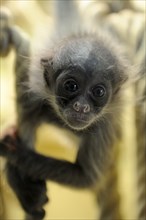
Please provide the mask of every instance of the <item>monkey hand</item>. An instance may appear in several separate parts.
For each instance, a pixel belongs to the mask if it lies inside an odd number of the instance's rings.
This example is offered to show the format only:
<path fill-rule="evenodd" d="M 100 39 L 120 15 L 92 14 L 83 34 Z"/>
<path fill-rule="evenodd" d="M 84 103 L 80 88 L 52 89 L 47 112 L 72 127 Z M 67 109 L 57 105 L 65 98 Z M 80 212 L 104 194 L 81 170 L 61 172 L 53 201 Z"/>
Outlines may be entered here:
<path fill-rule="evenodd" d="M 19 57 L 21 53 L 22 54 L 27 56 L 28 54 L 29 41 L 29 37 L 18 27 L 12 24 L 12 18 L 11 14 L 7 8 L 1 7 L 0 10 L 0 34 L 1 32 L 0 39 L 0 56 L 2 57 L 6 57 L 10 51 L 12 47 L 18 52 L 19 50 Z"/>
<path fill-rule="evenodd" d="M 14 165 L 15 164 L 17 164 L 19 160 L 24 160 L 22 159 L 27 158 L 28 153 L 29 155 L 30 150 L 31 149 L 27 148 L 27 144 L 25 147 L 25 145 L 22 141 L 18 134 L 17 129 L 16 127 L 11 127 L 7 129 L 6 130 L 2 136 L 0 142 L 0 156 L 4 157 L 8 160 L 7 161 Z"/>
<path fill-rule="evenodd" d="M 44 157 L 35 152 L 31 149 L 27 147 L 27 143 L 23 142 L 19 135 L 17 127 L 13 126 L 10 127 L 4 131 L 0 138 L 0 156 L 1 156 L 7 159 L 8 162 L 17 167 L 19 167 L 19 164 L 23 161 L 24 174 L 31 176 L 32 175 L 27 172 L 28 170 L 24 168 L 30 161 L 32 162 L 39 158 L 40 158 L 42 162 L 44 159 Z M 21 171 L 22 169 L 22 167 L 20 166 Z M 37 178 L 38 177 L 34 178 L 37 179 Z"/>
<path fill-rule="evenodd" d="M 9 52 L 11 48 L 11 36 L 9 28 L 10 28 L 11 15 L 8 9 L 3 7 L 1 7 L 0 12 L 0 33 L 1 31 L 0 40 L 0 56 L 6 57 Z"/>
<path fill-rule="evenodd" d="M 10 128 L 6 130 L 4 134 L 2 136 L 0 142 L 0 156 L 6 157 L 9 160 L 14 157 L 14 159 L 16 155 L 18 155 L 22 148 L 23 148 L 22 143 L 18 135 L 16 127 L 10 127 Z"/>

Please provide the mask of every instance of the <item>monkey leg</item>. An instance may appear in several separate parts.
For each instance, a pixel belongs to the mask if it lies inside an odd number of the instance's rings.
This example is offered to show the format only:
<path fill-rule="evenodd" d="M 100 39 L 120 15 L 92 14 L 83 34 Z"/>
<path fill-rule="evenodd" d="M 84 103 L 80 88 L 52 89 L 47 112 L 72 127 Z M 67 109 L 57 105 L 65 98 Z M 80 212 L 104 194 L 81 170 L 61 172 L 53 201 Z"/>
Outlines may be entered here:
<path fill-rule="evenodd" d="M 46 185 L 45 181 L 41 180 L 35 180 L 35 181 L 28 177 L 27 177 L 15 167 L 11 164 L 8 161 L 7 166 L 7 178 L 10 185 L 16 194 L 23 208 L 31 220 L 41 220 L 45 216 L 45 212 L 43 208 L 42 207 L 48 200 L 46 194 Z"/>
<path fill-rule="evenodd" d="M 42 220 L 45 215 L 45 212 L 43 208 L 43 205 L 48 202 L 48 199 L 46 195 L 47 190 L 46 187 L 46 182 L 43 180 L 36 180 L 38 179 L 33 180 L 25 174 L 19 170 L 17 166 L 13 166 L 10 162 L 7 162 L 7 179 L 9 184 L 16 194 L 22 206 L 26 213 L 26 220 Z M 17 136 L 16 130 L 14 127 L 14 133 L 12 133 L 12 128 L 8 131 L 10 131 L 11 136 L 5 136 L 0 142 L 0 155 L 3 155 L 4 151 L 1 149 L 8 148 L 10 152 L 15 152 L 16 148 L 15 147 L 15 139 Z M 10 143 L 8 145 L 7 141 L 8 142 Z"/>

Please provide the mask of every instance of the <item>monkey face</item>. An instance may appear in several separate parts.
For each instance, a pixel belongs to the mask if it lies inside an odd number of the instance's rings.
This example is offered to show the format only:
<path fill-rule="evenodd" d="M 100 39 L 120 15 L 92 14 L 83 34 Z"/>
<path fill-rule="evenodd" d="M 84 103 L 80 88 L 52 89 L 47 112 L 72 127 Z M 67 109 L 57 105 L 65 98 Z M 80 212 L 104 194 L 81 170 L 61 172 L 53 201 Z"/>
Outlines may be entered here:
<path fill-rule="evenodd" d="M 73 39 L 66 40 L 56 47 L 50 61 L 45 62 L 45 66 L 48 70 L 45 75 L 47 85 L 53 94 L 53 97 L 55 97 L 55 101 L 53 101 L 53 106 L 55 106 L 56 111 L 65 123 L 74 129 L 79 130 L 84 129 L 88 127 L 92 124 L 97 122 L 102 116 L 105 108 L 107 108 L 111 101 L 115 95 L 115 91 L 118 91 L 122 81 L 124 81 L 124 68 L 119 58 L 115 55 L 114 51 L 112 52 L 108 46 L 110 46 L 103 41 L 90 39 L 91 38 L 71 38 Z"/>
<path fill-rule="evenodd" d="M 99 78 L 98 74 L 94 73 L 95 74 L 90 74 L 85 71 L 77 66 L 71 66 L 66 70 L 64 71 L 57 77 L 55 87 L 55 94 L 57 106 L 59 113 L 61 117 L 68 125 L 74 129 L 79 130 L 84 129 L 89 126 L 93 123 L 97 121 L 102 114 L 102 111 L 108 103 L 111 95 L 111 88 L 110 84 L 105 80 Z"/>

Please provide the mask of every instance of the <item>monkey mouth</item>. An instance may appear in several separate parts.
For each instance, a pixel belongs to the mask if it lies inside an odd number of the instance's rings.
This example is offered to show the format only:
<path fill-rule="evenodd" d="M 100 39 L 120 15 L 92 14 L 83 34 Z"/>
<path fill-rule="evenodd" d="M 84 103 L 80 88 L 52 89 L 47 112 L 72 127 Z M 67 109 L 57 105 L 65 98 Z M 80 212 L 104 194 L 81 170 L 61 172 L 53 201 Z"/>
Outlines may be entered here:
<path fill-rule="evenodd" d="M 71 127 L 80 130 L 78 129 L 82 129 L 89 126 L 90 124 L 90 120 L 91 122 L 89 115 L 88 115 L 81 113 L 77 113 L 65 112 L 64 114 L 64 118 L 68 125 Z"/>

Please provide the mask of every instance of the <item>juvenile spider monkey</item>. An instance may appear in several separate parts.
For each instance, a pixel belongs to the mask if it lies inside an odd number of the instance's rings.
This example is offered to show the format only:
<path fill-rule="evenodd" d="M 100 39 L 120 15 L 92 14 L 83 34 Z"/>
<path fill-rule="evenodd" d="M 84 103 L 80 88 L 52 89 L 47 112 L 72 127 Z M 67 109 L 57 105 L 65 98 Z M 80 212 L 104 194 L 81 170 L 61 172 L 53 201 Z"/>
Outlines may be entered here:
<path fill-rule="evenodd" d="M 16 52 L 16 63 L 15 67 L 16 77 L 17 109 L 17 133 L 14 137 L 6 136 L 0 144 L 0 155 L 7 158 L 7 172 L 8 180 L 20 201 L 22 206 L 27 214 L 26 219 L 37 220 L 43 219 L 45 212 L 42 206 L 47 202 L 45 181 L 46 179 L 70 186 L 81 188 L 88 188 L 96 185 L 97 183 L 107 170 L 112 158 L 113 147 L 119 137 L 120 125 L 119 121 L 121 116 L 122 110 L 121 106 L 124 87 L 132 77 L 131 67 L 122 54 L 113 36 L 109 37 L 105 32 L 90 33 L 89 30 L 83 33 L 71 30 L 71 21 L 64 11 L 75 15 L 74 22 L 78 22 L 78 15 L 75 16 L 76 12 L 74 5 L 75 1 L 55 1 L 56 9 L 67 18 L 62 20 L 67 22 L 67 28 L 63 28 L 63 33 L 61 30 L 62 25 L 58 22 L 56 25 L 56 29 L 59 34 L 58 39 L 49 46 L 44 53 L 39 57 L 29 66 L 25 58 L 30 56 L 28 39 L 17 28 L 6 23 L 2 30 L 4 38 L 1 38 L 0 47 L 1 55 L 5 55 L 11 44 Z M 35 130 L 42 122 L 47 122 L 66 129 L 70 131 L 80 139 L 80 145 L 75 163 L 43 156 L 34 151 Z M 1 11 L 0 19 L 6 21 L 7 17 L 5 13 Z M 60 6 L 64 6 L 64 10 L 60 10 Z M 72 9 L 72 13 L 68 10 L 68 6 Z M 57 18 L 62 18 L 59 14 Z"/>

